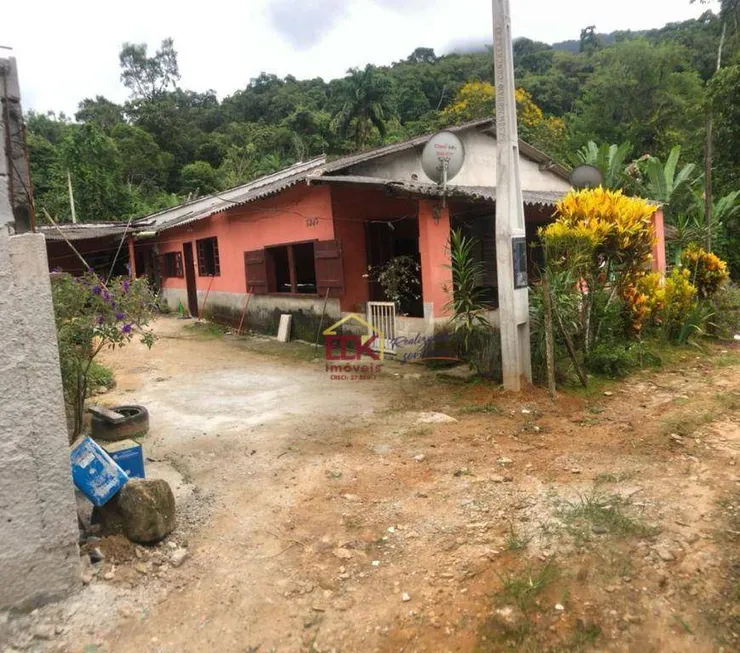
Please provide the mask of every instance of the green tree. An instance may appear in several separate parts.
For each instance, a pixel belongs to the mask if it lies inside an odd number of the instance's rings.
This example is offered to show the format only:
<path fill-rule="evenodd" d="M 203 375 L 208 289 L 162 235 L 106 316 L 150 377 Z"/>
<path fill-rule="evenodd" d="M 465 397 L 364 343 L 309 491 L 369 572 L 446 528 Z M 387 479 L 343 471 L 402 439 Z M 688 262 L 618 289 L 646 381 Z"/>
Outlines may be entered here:
<path fill-rule="evenodd" d="M 108 100 L 104 97 L 99 95 L 93 99 L 87 98 L 81 101 L 78 106 L 78 110 L 75 114 L 75 118 L 78 122 L 89 123 L 93 124 L 106 134 L 109 134 L 115 126 L 123 122 L 123 107 Z"/>
<path fill-rule="evenodd" d="M 589 141 L 570 158 L 574 166 L 584 164 L 593 166 L 599 169 L 603 176 L 603 187 L 610 189 L 617 189 L 624 188 L 627 182 L 626 169 L 626 158 L 631 148 L 630 143 L 624 143 L 620 145 L 612 144 L 613 145 L 603 144 L 599 147 L 594 141 Z"/>
<path fill-rule="evenodd" d="M 64 168 L 70 172 L 73 186 L 78 219 L 82 222 L 94 222 L 120 219 L 128 214 L 130 207 L 130 195 L 123 183 L 123 169 L 120 154 L 114 141 L 93 124 L 83 124 L 72 129 L 61 144 L 61 162 Z"/>
<path fill-rule="evenodd" d="M 183 192 L 199 195 L 207 195 L 218 190 L 221 186 L 220 177 L 217 170 L 213 169 L 211 165 L 204 161 L 196 161 L 183 167 L 181 174 L 181 187 Z"/>
<path fill-rule="evenodd" d="M 124 43 L 119 55 L 121 71 L 121 81 L 131 92 L 132 96 L 151 100 L 165 92 L 169 87 L 173 87 L 180 78 L 177 56 L 172 38 L 162 40 L 160 48 L 152 58 L 147 56 L 147 44 Z"/>
<path fill-rule="evenodd" d="M 575 138 L 575 146 L 592 139 L 597 142 L 631 142 L 638 153 L 666 154 L 675 145 L 696 145 L 701 123 L 701 108 L 698 99 L 702 94 L 702 85 L 698 74 L 691 69 L 686 49 L 674 44 L 653 45 L 645 39 L 636 39 L 614 44 L 598 52 L 598 66 L 585 84 L 581 98 L 577 101 L 575 114 L 568 121 Z"/>
<path fill-rule="evenodd" d="M 344 80 L 344 84 L 341 92 L 343 100 L 340 110 L 335 114 L 334 119 L 338 131 L 343 137 L 352 136 L 356 151 L 361 149 L 370 141 L 372 129 L 376 129 L 381 139 L 386 135 L 386 123 L 395 113 L 392 79 L 373 65 L 368 65 L 362 70 L 355 68 L 350 70 L 348 75 Z"/>

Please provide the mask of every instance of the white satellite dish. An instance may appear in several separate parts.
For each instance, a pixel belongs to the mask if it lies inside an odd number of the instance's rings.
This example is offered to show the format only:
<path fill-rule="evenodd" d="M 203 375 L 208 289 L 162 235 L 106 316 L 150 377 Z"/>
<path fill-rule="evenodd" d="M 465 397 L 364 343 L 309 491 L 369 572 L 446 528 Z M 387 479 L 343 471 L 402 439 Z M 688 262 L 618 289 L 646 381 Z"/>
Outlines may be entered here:
<path fill-rule="evenodd" d="M 455 177 L 459 172 L 464 164 L 465 154 L 463 144 L 456 135 L 448 131 L 441 131 L 431 137 L 423 149 L 421 161 L 423 171 L 431 180 L 445 188 L 448 181 Z"/>

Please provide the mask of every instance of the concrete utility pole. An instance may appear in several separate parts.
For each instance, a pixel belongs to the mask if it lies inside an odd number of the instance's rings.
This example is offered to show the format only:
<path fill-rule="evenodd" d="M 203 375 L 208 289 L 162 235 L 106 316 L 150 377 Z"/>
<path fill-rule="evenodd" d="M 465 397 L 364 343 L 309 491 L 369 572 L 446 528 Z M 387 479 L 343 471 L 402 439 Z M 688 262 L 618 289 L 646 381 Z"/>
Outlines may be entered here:
<path fill-rule="evenodd" d="M 523 376 L 530 382 L 532 377 L 531 362 L 528 293 L 526 273 L 526 247 L 523 202 L 520 179 L 518 137 L 516 114 L 513 57 L 509 0 L 492 0 L 495 87 L 496 93 L 497 170 L 495 230 L 496 234 L 496 252 L 503 381 L 505 390 L 521 391 Z"/>

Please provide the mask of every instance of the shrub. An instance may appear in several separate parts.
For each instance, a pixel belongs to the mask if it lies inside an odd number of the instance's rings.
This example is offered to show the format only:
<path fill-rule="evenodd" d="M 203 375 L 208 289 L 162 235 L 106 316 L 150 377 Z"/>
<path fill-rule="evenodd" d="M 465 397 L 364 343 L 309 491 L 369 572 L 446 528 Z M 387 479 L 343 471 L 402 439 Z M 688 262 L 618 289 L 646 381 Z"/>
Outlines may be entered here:
<path fill-rule="evenodd" d="M 700 298 L 706 299 L 715 295 L 721 286 L 728 278 L 727 264 L 714 254 L 707 251 L 693 243 L 681 253 L 680 260 L 682 265 L 690 271 L 692 281 L 696 288 Z"/>
<path fill-rule="evenodd" d="M 740 287 L 734 284 L 724 284 L 711 300 L 711 303 L 714 313 L 712 329 L 712 333 L 721 339 L 732 339 L 734 335 L 740 333 Z"/>
<path fill-rule="evenodd" d="M 669 275 L 663 279 L 659 273 L 650 273 L 638 281 L 638 289 L 644 295 L 649 319 L 652 325 L 660 329 L 668 340 L 684 341 L 690 334 L 686 330 L 695 331 L 695 322 L 698 315 L 696 299 L 697 291 L 696 287 L 691 283 L 689 270 L 685 268 L 674 267 Z"/>
<path fill-rule="evenodd" d="M 404 255 L 392 258 L 382 265 L 368 267 L 368 278 L 379 283 L 387 300 L 395 303 L 396 307 L 401 314 L 409 314 L 411 306 L 421 298 L 420 266 L 416 259 L 410 256 Z"/>
<path fill-rule="evenodd" d="M 91 392 L 99 387 L 104 386 L 109 388 L 113 386 L 115 382 L 113 371 L 109 368 L 93 360 L 87 373 L 88 387 L 88 395 L 93 393 Z"/>
<path fill-rule="evenodd" d="M 62 274 L 52 282 L 52 292 L 64 394 L 71 428 L 70 441 L 81 432 L 85 400 L 90 382 L 90 372 L 95 358 L 102 349 L 121 347 L 130 342 L 137 333 L 143 343 L 150 347 L 155 339 L 152 333 L 144 330 L 152 314 L 155 300 L 145 279 L 117 278 L 107 284 L 91 271 L 81 277 L 75 278 L 68 274 Z"/>
<path fill-rule="evenodd" d="M 615 344 L 599 344 L 589 354 L 586 360 L 586 363 L 589 370 L 595 373 L 612 378 L 619 378 L 627 375 L 639 366 L 639 362 L 634 351 L 632 346 L 623 344 L 619 345 Z"/>

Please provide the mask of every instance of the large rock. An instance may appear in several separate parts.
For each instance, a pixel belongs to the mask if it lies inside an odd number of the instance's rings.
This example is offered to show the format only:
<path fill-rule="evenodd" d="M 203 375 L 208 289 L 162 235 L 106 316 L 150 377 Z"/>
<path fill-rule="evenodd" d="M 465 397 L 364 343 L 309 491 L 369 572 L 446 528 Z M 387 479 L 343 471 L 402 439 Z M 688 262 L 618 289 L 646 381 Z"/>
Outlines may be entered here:
<path fill-rule="evenodd" d="M 156 542 L 164 538 L 174 530 L 176 523 L 176 509 L 174 496 L 168 483 L 161 479 L 143 479 L 133 478 L 128 481 L 118 494 L 115 499 L 122 523 L 123 532 L 132 541 L 145 544 Z"/>

